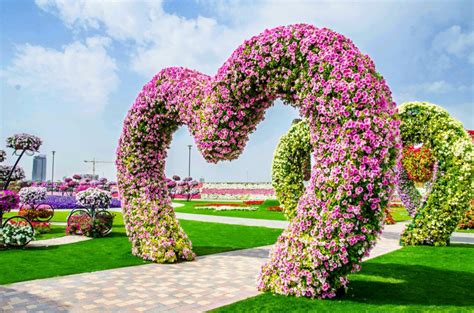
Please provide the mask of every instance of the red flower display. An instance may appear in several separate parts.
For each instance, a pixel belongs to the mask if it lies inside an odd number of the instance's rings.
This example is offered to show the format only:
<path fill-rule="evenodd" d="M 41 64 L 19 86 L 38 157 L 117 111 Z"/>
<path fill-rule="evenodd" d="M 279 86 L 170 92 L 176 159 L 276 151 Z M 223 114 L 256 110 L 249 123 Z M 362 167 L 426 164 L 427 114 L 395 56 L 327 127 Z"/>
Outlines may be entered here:
<path fill-rule="evenodd" d="M 417 182 L 426 182 L 432 178 L 433 171 L 435 160 L 429 148 L 425 146 L 418 147 L 410 146 L 403 149 L 402 164 L 405 169 L 406 170 L 410 180 Z"/>

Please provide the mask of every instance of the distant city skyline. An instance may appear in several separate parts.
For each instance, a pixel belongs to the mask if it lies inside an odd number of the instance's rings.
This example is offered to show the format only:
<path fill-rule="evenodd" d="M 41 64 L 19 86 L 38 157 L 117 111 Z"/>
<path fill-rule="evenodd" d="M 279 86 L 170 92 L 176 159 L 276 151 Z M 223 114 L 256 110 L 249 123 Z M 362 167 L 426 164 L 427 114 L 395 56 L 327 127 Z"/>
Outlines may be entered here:
<path fill-rule="evenodd" d="M 290 2 L 244 1 L 223 2 L 209 1 L 68 1 L 50 0 L 22 1 L 0 0 L 0 149 L 5 149 L 9 155 L 7 163 L 15 162 L 5 147 L 5 138 L 20 131 L 40 136 L 44 142 L 40 152 L 51 159 L 51 151 L 56 150 L 54 177 L 58 179 L 78 173 L 91 173 L 91 166 L 83 160 L 113 161 L 124 117 L 141 88 L 163 67 L 184 66 L 213 75 L 237 47 L 244 41 L 268 28 L 295 23 L 307 23 L 330 28 L 350 38 L 362 52 L 368 54 L 386 80 L 398 105 L 407 101 L 427 101 L 443 106 L 468 129 L 474 129 L 474 30 L 473 1 L 350 2 L 294 1 Z M 297 110 L 276 100 L 275 106 L 267 111 L 265 120 L 258 127 L 240 158 L 232 162 L 208 164 L 198 152 L 193 139 L 184 126 L 175 133 L 168 155 L 166 173 L 187 176 L 188 158 L 188 145 L 193 145 L 191 153 L 191 175 L 197 179 L 204 177 L 206 181 L 246 181 L 264 181 L 269 181 L 273 152 L 280 136 L 288 130 L 293 119 L 299 116 Z M 96 173 L 115 181 L 116 173 L 114 164 L 97 164 Z M 20 163 L 29 178 L 32 171 L 32 158 L 24 157 Z M 45 179 L 51 179 L 51 170 L 47 170 Z"/>

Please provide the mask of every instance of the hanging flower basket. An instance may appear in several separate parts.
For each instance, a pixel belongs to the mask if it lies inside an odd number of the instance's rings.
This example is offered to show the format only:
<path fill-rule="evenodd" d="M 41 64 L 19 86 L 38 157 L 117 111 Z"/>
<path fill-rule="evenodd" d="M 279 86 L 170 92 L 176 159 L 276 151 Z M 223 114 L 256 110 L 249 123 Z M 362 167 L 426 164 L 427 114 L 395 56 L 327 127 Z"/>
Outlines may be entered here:
<path fill-rule="evenodd" d="M 16 134 L 7 138 L 7 147 L 17 150 L 25 150 L 33 152 L 38 152 L 41 145 L 42 145 L 42 141 L 39 137 L 32 135 L 24 133 L 19 133 L 21 134 Z"/>

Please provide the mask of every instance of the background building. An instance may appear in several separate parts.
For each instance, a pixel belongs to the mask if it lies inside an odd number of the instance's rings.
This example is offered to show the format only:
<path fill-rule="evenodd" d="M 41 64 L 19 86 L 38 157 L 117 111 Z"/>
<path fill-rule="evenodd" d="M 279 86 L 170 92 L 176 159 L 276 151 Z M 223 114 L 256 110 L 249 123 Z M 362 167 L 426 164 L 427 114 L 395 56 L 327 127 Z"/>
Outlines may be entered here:
<path fill-rule="evenodd" d="M 33 160 L 32 181 L 45 181 L 46 179 L 46 169 L 47 171 L 46 164 L 46 156 L 44 155 L 38 155 L 33 158 Z"/>

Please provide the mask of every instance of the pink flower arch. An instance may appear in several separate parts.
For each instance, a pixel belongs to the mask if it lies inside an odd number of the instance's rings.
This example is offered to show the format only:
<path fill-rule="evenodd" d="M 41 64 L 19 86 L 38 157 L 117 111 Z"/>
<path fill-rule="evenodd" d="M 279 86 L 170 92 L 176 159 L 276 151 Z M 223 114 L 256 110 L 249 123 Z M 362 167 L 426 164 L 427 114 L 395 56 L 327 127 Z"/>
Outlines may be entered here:
<path fill-rule="evenodd" d="M 296 215 L 279 238 L 262 270 L 258 280 L 258 289 L 288 295 L 325 298 L 334 296 L 337 290 L 348 285 L 347 275 L 359 269 L 362 257 L 368 254 L 383 226 L 383 213 L 392 192 L 395 165 L 399 149 L 399 122 L 389 88 L 369 57 L 362 54 L 349 39 L 328 29 L 319 29 L 311 25 L 299 24 L 270 29 L 244 42 L 219 69 L 216 75 L 211 77 L 193 70 L 177 67 L 163 69 L 144 86 L 126 116 L 117 152 L 118 182 L 121 196 L 127 234 L 132 244 L 132 254 L 157 262 L 171 262 L 193 259 L 192 244 L 176 219 L 168 192 L 164 172 L 166 156 L 174 132 L 180 125 L 186 125 L 193 136 L 202 155 L 210 162 L 236 159 L 243 150 L 250 134 L 263 119 L 265 111 L 278 98 L 299 109 L 300 115 L 308 120 L 315 162 L 309 186 L 299 202 Z"/>

